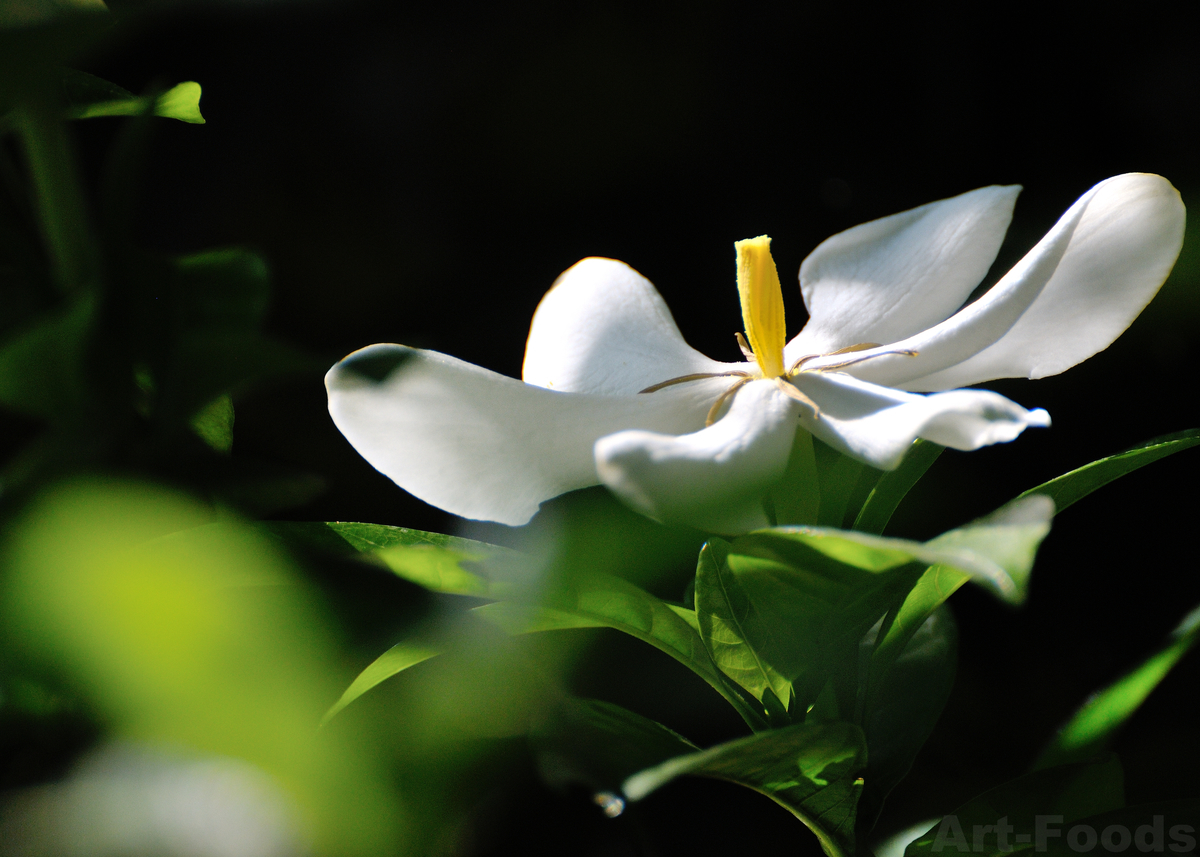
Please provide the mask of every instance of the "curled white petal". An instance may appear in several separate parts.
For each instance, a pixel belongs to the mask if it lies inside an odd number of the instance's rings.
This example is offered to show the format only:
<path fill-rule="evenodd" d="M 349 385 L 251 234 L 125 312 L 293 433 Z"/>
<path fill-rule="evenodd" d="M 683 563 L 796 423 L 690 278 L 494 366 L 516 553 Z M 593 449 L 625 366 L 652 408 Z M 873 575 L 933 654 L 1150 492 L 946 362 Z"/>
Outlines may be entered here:
<path fill-rule="evenodd" d="M 649 280 L 621 261 L 595 257 L 584 259 L 563 273 L 543 298 L 534 315 L 526 347 L 522 376 L 527 383 L 560 391 L 629 395 L 668 379 L 689 374 L 725 371 L 730 367 L 707 357 L 686 344 L 664 300 Z"/>
<path fill-rule="evenodd" d="M 1102 181 L 1072 205 L 1043 239 L 986 294 L 945 321 L 911 337 L 855 356 L 867 358 L 846 370 L 858 377 L 880 384 L 918 390 L 941 389 L 1004 377 L 1039 377 L 1061 371 L 1108 346 L 1127 327 L 1157 291 L 1171 269 L 1181 247 L 1184 212 L 1176 190 L 1160 176 L 1129 174 Z M 812 361 L 812 368 L 839 360 L 832 357 Z M 916 351 L 915 357 L 885 353 L 902 349 Z"/>
<path fill-rule="evenodd" d="M 707 429 L 679 436 L 643 431 L 624 431 L 600 439 L 595 446 L 596 468 L 604 484 L 633 508 L 661 521 L 682 522 L 714 532 L 735 533 L 770 525 L 762 506 L 763 493 L 783 476 L 793 442 L 801 404 L 780 392 L 773 381 L 758 380 L 745 385 L 734 395 L 727 414 Z"/>
<path fill-rule="evenodd" d="M 592 449 L 597 439 L 632 427 L 682 435 L 702 427 L 708 408 L 728 383 L 726 378 L 683 384 L 642 396 L 610 396 L 561 393 L 526 384 L 439 353 L 383 344 L 361 349 L 335 365 L 326 376 L 330 413 L 339 430 L 369 463 L 419 499 L 463 517 L 519 525 L 527 522 L 545 499 L 598 482 Z"/>
<path fill-rule="evenodd" d="M 862 342 L 892 343 L 941 322 L 957 311 L 987 272 L 1002 244 L 1020 186 L 990 186 L 856 226 L 824 241 L 804 261 L 800 270 L 800 284 L 811 320 L 787 348 L 788 363 L 808 354 L 824 353 Z"/>
<path fill-rule="evenodd" d="M 944 389 L 1008 377 L 1038 378 L 1057 374 L 1107 348 L 1137 317 L 1165 282 L 1182 248 L 1186 212 L 1178 191 L 1162 177 L 1145 174 L 1129 174 L 1112 178 L 1098 185 L 1052 276 L 1030 306 L 998 341 L 961 363 L 904 385 L 910 389 Z"/>
<path fill-rule="evenodd" d="M 896 468 L 914 440 L 922 438 L 959 450 L 972 450 L 983 446 L 1014 440 L 1026 427 L 1044 427 L 1050 424 L 1049 415 L 1043 409 L 1027 410 L 999 394 L 978 390 L 957 390 L 926 395 L 909 393 L 868 383 L 841 373 L 804 372 L 794 379 L 796 386 L 817 404 L 820 410 L 816 416 L 806 409 L 801 412 L 801 424 L 819 439 L 859 460 L 884 470 Z"/>

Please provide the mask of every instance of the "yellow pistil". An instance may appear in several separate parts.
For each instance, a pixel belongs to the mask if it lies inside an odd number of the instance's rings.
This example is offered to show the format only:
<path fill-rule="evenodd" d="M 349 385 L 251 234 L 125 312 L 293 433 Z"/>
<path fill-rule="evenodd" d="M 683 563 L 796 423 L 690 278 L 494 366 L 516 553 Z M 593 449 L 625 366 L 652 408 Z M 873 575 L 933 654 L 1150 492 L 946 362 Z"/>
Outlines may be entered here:
<path fill-rule="evenodd" d="M 859 343 L 824 354 L 802 356 L 785 369 L 783 355 L 786 342 L 786 329 L 781 285 L 770 250 L 770 238 L 766 235 L 735 242 L 737 265 L 737 281 L 746 335 L 735 334 L 740 349 L 747 360 L 757 363 L 759 374 L 738 370 L 715 373 L 695 373 L 672 378 L 643 389 L 639 393 L 652 393 L 673 385 L 714 377 L 733 377 L 738 379 L 718 397 L 707 414 L 705 424 L 710 427 L 717 419 L 723 406 L 737 391 L 750 382 L 761 379 L 773 381 L 780 391 L 810 408 L 815 419 L 820 419 L 820 409 L 814 401 L 798 389 L 790 380 L 804 372 L 833 372 L 885 354 L 915 356 L 917 352 L 907 349 L 899 349 L 849 357 L 835 363 L 808 369 L 804 365 L 819 357 L 856 353 L 881 347 L 878 343 Z"/>
<path fill-rule="evenodd" d="M 783 351 L 786 340 L 786 329 L 781 285 L 770 250 L 770 237 L 764 236 L 738 241 L 735 245 L 737 260 L 737 281 L 745 329 L 754 358 L 764 378 L 774 378 L 784 375 Z"/>

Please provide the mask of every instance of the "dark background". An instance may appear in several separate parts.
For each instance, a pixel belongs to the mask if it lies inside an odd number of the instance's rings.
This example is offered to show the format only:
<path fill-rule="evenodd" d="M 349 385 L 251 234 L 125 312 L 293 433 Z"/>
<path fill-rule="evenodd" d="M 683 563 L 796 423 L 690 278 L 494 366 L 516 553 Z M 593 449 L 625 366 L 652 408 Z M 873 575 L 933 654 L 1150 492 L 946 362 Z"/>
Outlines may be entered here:
<path fill-rule="evenodd" d="M 588 254 L 622 258 L 657 283 L 690 344 L 718 359 L 737 359 L 733 240 L 770 233 L 794 334 L 805 316 L 793 273 L 817 242 L 848 226 L 990 183 L 1025 185 L 994 280 L 1090 185 L 1126 170 L 1161 173 L 1193 204 L 1200 203 L 1196 37 L 1176 20 L 1174 4 L 1141 3 L 1107 15 L 1094 6 L 1082 17 L 1022 13 L 1017 5 L 650 3 L 419 4 L 315 1 L 168 5 L 88 62 L 86 69 L 135 91 L 189 79 L 202 83 L 205 126 L 160 122 L 143 198 L 142 239 L 170 253 L 243 243 L 264 254 L 276 283 L 268 328 L 330 364 L 351 350 L 382 340 L 432 348 L 518 376 L 529 318 L 557 274 Z M 1194 548 L 1198 453 L 1185 452 L 1104 490 L 1063 514 L 1038 559 L 1030 604 L 1016 612 L 971 589 L 954 596 L 962 640 L 959 682 L 936 735 L 880 823 L 890 829 L 949 810 L 972 794 L 1023 771 L 1054 728 L 1090 693 L 1148 654 L 1200 596 Z M 1176 272 L 1156 302 L 1110 350 L 1057 378 L 988 385 L 1028 407 L 1047 407 L 1055 426 L 977 453 L 945 453 L 893 522 L 892 534 L 924 538 L 989 511 L 1033 484 L 1150 437 L 1199 425 L 1195 378 L 1200 362 L 1200 243 L 1189 237 Z M 674 854 L 790 842 L 809 848 L 808 834 L 765 799 L 716 782 L 680 783 L 639 809 L 645 820 L 606 822 L 581 794 L 551 794 L 519 763 L 481 808 L 467 853 L 627 853 Z M 277 518 L 361 520 L 452 532 L 458 524 L 403 493 L 359 458 L 326 418 L 321 380 L 315 373 L 238 398 L 234 456 L 315 474 L 325 490 Z M 663 656 L 613 633 L 598 634 L 576 688 L 655 716 L 704 745 L 738 731 L 722 701 Z M 1200 760 L 1192 701 L 1200 669 L 1196 655 L 1181 663 L 1119 740 L 1131 801 L 1197 795 L 1191 772 Z M 117 123 L 106 119 L 77 128 L 86 168 L 96 170 Z M 740 832 L 724 834 L 698 822 L 720 811 L 738 813 Z"/>

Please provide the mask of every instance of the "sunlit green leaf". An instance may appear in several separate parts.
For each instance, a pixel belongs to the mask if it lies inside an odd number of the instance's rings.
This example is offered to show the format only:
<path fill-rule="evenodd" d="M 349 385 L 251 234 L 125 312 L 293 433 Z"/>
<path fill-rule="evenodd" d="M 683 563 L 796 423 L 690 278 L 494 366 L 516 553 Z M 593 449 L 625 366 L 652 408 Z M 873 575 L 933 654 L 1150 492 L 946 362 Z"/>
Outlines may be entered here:
<path fill-rule="evenodd" d="M 394 645 L 381 655 L 359 674 L 338 700 L 324 715 L 321 722 L 325 723 L 356 699 L 385 680 L 409 668 L 440 654 L 444 651 L 443 647 L 427 644 L 406 642 Z"/>
<path fill-rule="evenodd" d="M 1200 429 L 1192 429 L 1159 437 L 1145 442 L 1120 453 L 1097 460 L 1024 492 L 1017 499 L 1039 494 L 1053 498 L 1056 509 L 1060 512 L 1097 489 L 1122 476 L 1160 459 L 1200 444 Z"/>
<path fill-rule="evenodd" d="M 1040 768 L 1083 760 L 1093 757 L 1106 746 L 1113 736 L 1136 711 L 1175 665 L 1200 638 L 1200 606 L 1189 613 L 1171 635 L 1167 644 L 1136 668 L 1104 689 L 1091 696 L 1062 729 L 1039 759 L 1035 767 Z"/>
<path fill-rule="evenodd" d="M 897 507 L 910 490 L 939 457 L 945 447 L 919 438 L 908 451 L 898 468 L 883 474 L 867 498 L 855 519 L 852 529 L 881 535 Z"/>
<path fill-rule="evenodd" d="M 67 118 L 78 119 L 118 116 L 135 116 L 150 112 L 157 116 L 176 119 L 191 124 L 204 124 L 205 120 L 200 111 L 201 86 L 192 80 L 177 85 L 152 100 L 150 96 L 136 96 L 108 83 L 109 90 L 97 85 L 85 93 L 90 96 L 101 96 L 102 100 L 83 100 L 77 96 L 66 112 Z"/>
<path fill-rule="evenodd" d="M 558 707 L 532 730 L 530 740 L 539 760 L 539 770 L 552 785 L 580 782 L 593 789 L 618 790 L 626 779 L 635 773 L 673 758 L 693 753 L 700 748 L 663 725 L 613 704 L 597 700 L 565 698 Z"/>
<path fill-rule="evenodd" d="M 802 724 L 760 733 L 662 763 L 628 778 L 622 788 L 629 799 L 637 801 L 681 775 L 707 776 L 732 781 L 768 796 L 795 815 L 814 832 L 829 857 L 847 857 L 854 854 L 854 829 L 857 801 L 863 783 L 859 777 L 868 756 L 863 734 L 857 727 L 845 722 L 816 725 Z"/>
<path fill-rule="evenodd" d="M 702 637 L 714 661 L 724 673 L 760 700 L 767 689 L 773 690 L 775 699 L 789 699 L 792 681 L 764 658 L 756 639 L 754 625 L 761 621 L 757 615 L 759 606 L 753 603 L 728 566 L 729 544 L 713 538 L 703 549 L 699 560 L 695 587 L 696 613 Z"/>
<path fill-rule="evenodd" d="M 1044 769 L 1021 777 L 990 790 L 961 806 L 946 816 L 906 848 L 905 857 L 919 857 L 926 854 L 963 851 L 990 856 L 1034 849 L 1050 840 L 1037 832 L 1047 828 L 1047 818 L 1060 817 L 1057 823 L 1069 826 L 1072 822 L 1123 807 L 1124 803 L 1123 776 L 1118 759 L 1110 754 L 1105 760 Z M 997 826 L 1002 820 L 1007 826 L 1007 847 L 999 840 Z"/>

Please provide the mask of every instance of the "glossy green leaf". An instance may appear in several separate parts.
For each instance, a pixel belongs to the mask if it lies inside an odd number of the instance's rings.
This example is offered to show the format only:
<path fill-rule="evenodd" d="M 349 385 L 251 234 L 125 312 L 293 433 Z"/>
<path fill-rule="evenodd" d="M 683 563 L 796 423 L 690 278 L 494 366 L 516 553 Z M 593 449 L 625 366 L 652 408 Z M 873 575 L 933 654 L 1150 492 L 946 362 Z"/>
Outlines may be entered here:
<path fill-rule="evenodd" d="M 1200 637 L 1200 606 L 1190 612 L 1170 636 L 1168 643 L 1139 666 L 1104 689 L 1092 695 L 1061 730 L 1039 759 L 1035 767 L 1042 768 L 1091 758 L 1106 747 L 1110 740 Z"/>
<path fill-rule="evenodd" d="M 597 700 L 566 698 L 530 732 L 530 742 L 537 756 L 541 773 L 553 786 L 577 781 L 591 788 L 617 791 L 629 776 L 670 759 L 696 752 L 699 748 L 665 726 L 614 704 Z"/>
<path fill-rule="evenodd" d="M 1054 501 L 1056 509 L 1060 512 L 1097 489 L 1122 476 L 1160 459 L 1200 444 L 1200 429 L 1192 429 L 1159 437 L 1145 442 L 1120 453 L 1097 460 L 1024 492 L 1017 499 L 1039 494 L 1050 497 Z"/>
<path fill-rule="evenodd" d="M 851 529 L 881 535 L 901 501 L 943 452 L 945 447 L 919 438 L 909 450 L 897 469 L 884 473 L 868 496 Z"/>
<path fill-rule="evenodd" d="M 863 783 L 859 776 L 866 762 L 867 752 L 862 732 L 850 723 L 834 723 L 817 725 L 801 724 L 758 734 L 670 760 L 626 779 L 623 790 L 629 799 L 637 801 L 681 775 L 705 776 L 727 780 L 760 792 L 790 811 L 814 832 L 829 857 L 849 857 L 855 851 L 854 830 L 857 801 Z"/>
<path fill-rule="evenodd" d="M 1059 817 L 1058 823 L 1066 824 L 1124 807 L 1123 775 L 1118 760 L 1110 754 L 1103 760 L 1044 769 L 1021 777 L 990 790 L 961 806 L 946 816 L 906 848 L 905 857 L 966 850 L 986 857 L 1032 849 L 1049 841 L 1043 832 L 1050 818 Z M 1001 842 L 997 825 L 1002 822 L 1010 826 L 1004 833 L 1005 842 Z"/>

